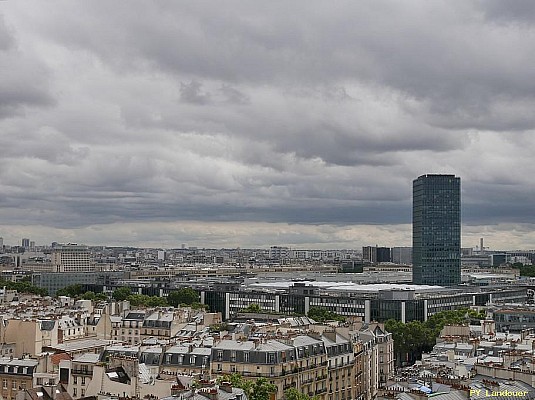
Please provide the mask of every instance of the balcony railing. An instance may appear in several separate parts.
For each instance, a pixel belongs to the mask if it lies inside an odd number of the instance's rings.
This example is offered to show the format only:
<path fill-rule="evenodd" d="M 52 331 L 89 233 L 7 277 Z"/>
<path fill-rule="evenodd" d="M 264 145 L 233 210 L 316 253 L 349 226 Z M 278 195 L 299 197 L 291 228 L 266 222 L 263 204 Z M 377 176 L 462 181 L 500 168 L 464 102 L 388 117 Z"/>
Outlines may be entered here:
<path fill-rule="evenodd" d="M 92 370 L 82 369 L 72 369 L 71 372 L 71 374 L 76 375 L 84 375 L 91 376 L 93 375 L 93 371 Z"/>

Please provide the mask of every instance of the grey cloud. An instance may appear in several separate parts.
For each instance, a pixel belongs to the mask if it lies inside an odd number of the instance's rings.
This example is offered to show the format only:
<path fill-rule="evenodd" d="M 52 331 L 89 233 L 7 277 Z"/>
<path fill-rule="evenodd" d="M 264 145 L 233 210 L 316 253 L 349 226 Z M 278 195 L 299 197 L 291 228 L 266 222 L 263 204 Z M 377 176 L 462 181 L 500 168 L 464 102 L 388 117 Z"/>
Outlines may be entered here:
<path fill-rule="evenodd" d="M 180 87 L 180 100 L 184 102 L 202 105 L 207 104 L 210 102 L 211 97 L 210 93 L 203 92 L 201 83 L 197 81 L 192 81 L 188 83 L 181 82 Z"/>
<path fill-rule="evenodd" d="M 481 9 L 486 17 L 491 21 L 514 24 L 532 24 L 535 20 L 535 4 L 529 0 L 520 0 L 512 2 L 505 2 L 498 0 L 484 0 L 478 2 Z"/>
<path fill-rule="evenodd" d="M 241 105 L 250 104 L 250 97 L 245 94 L 241 92 L 237 89 L 227 84 L 223 84 L 219 90 L 226 97 L 226 101 L 232 104 L 239 104 Z"/>
<path fill-rule="evenodd" d="M 6 51 L 13 47 L 15 43 L 15 41 L 10 31 L 6 25 L 5 20 L 2 14 L 0 14 L 0 51 Z"/>
<path fill-rule="evenodd" d="M 37 58 L 31 55 L 25 54 L 22 50 L 18 48 L 15 38 L 5 24 L 3 16 L 0 14 L 0 75 L 2 78 L 0 81 L 0 119 L 23 115 L 26 107 L 45 107 L 53 105 L 55 101 L 49 90 L 48 85 L 49 72 Z"/>
<path fill-rule="evenodd" d="M 174 75 L 182 74 L 200 79 L 212 79 L 256 85 L 265 84 L 284 86 L 314 82 L 331 83 L 355 79 L 393 88 L 416 98 L 429 100 L 429 112 L 455 120 L 460 110 L 469 110 L 476 128 L 478 119 L 490 115 L 490 110 L 484 104 L 492 104 L 496 96 L 533 98 L 535 76 L 532 68 L 533 46 L 523 39 L 523 31 L 507 32 L 512 37 L 506 41 L 500 32 L 474 17 L 480 12 L 477 7 L 462 1 L 401 5 L 388 1 L 357 4 L 347 2 L 331 7 L 319 2 L 294 2 L 283 7 L 272 2 L 263 6 L 260 13 L 257 5 L 240 3 L 240 13 L 220 13 L 204 2 L 177 6 L 170 4 L 157 7 L 138 2 L 135 7 L 118 3 L 111 5 L 98 2 L 85 5 L 84 15 L 95 15 L 93 19 L 74 20 L 66 17 L 63 23 L 45 27 L 55 39 L 75 48 L 84 48 L 98 55 L 105 63 L 122 69 L 150 68 Z M 205 103 L 207 98 L 198 93 L 198 87 L 184 87 L 186 101 Z M 124 17 L 119 25 L 113 17 L 118 14 Z M 512 64 L 506 60 L 519 58 L 523 61 Z M 232 10 L 239 3 L 229 2 Z M 93 20 L 102 29 L 94 29 Z M 302 23 L 295 23 L 297 13 Z"/>
<path fill-rule="evenodd" d="M 224 2 L 216 9 L 210 2 L 176 3 L 114 2 L 61 3 L 61 8 L 21 1 L 7 3 L 6 24 L 0 23 L 0 33 L 8 32 L 8 39 L 0 39 L 0 71 L 10 74 L 0 82 L 0 143 L 4 151 L 0 159 L 0 219 L 9 223 L 82 229 L 91 225 L 151 224 L 183 221 L 239 223 L 291 223 L 304 233 L 311 225 L 330 225 L 339 230 L 359 224 L 410 224 L 411 180 L 427 172 L 454 172 L 463 178 L 463 217 L 470 225 L 532 219 L 529 200 L 535 186 L 527 178 L 535 174 L 532 164 L 534 85 L 532 28 L 528 20 L 520 24 L 503 23 L 492 16 L 494 5 L 457 1 L 402 3 L 390 1 L 325 3 L 313 1 L 275 2 Z M 327 238 L 315 234 L 312 240 L 329 242 L 332 230 Z"/>

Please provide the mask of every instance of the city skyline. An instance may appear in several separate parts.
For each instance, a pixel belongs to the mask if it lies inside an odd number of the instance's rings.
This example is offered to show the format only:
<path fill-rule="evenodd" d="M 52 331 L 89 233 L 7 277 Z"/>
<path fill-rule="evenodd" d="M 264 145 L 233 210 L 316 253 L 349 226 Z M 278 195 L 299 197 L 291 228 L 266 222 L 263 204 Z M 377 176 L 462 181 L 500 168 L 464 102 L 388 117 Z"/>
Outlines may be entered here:
<path fill-rule="evenodd" d="M 535 249 L 535 212 L 532 205 L 535 188 L 531 149 L 535 147 L 534 125 L 535 82 L 532 64 L 535 6 L 530 2 L 409 2 L 402 4 L 391 1 L 323 3 L 310 0 L 278 3 L 222 1 L 218 7 L 202 1 L 189 4 L 97 1 L 78 4 L 58 0 L 53 5 L 24 1 L 0 2 L 0 206 L 0 234 L 6 243 L 18 244 L 23 237 L 42 244 L 52 241 L 154 247 L 204 246 L 209 247 L 265 247 L 284 244 L 295 248 L 341 249 L 375 245 L 411 246 L 411 181 L 422 174 L 453 174 L 463 179 L 462 247 L 476 247 L 481 236 L 492 249 Z"/>

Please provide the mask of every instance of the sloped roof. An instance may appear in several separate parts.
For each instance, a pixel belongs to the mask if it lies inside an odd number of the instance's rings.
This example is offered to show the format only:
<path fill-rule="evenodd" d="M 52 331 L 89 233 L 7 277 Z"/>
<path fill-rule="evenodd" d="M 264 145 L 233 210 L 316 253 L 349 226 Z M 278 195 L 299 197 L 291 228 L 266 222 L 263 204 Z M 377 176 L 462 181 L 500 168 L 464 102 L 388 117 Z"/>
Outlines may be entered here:
<path fill-rule="evenodd" d="M 71 356 L 67 353 L 56 353 L 51 356 L 51 360 L 53 365 L 59 365 L 61 360 L 71 360 Z"/>

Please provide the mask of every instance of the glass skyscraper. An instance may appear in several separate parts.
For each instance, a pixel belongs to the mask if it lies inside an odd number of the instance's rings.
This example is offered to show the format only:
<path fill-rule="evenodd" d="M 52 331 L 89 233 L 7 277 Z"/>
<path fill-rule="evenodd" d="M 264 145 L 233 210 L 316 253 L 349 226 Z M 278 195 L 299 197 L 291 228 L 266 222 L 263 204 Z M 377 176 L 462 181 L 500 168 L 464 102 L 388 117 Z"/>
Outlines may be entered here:
<path fill-rule="evenodd" d="M 413 284 L 419 284 L 449 286 L 456 285 L 461 282 L 461 267 L 460 263 L 461 251 L 461 229 L 460 224 L 461 220 L 460 201 L 460 178 L 453 175 L 441 175 L 427 174 L 419 177 L 413 181 Z"/>

